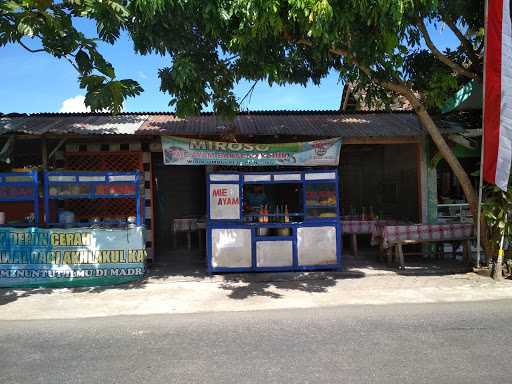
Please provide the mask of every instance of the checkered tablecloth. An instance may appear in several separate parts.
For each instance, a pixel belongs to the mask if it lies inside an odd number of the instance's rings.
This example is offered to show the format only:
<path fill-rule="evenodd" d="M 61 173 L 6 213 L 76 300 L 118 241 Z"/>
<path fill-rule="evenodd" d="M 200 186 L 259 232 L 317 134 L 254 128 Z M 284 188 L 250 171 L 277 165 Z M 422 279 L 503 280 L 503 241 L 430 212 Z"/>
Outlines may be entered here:
<path fill-rule="evenodd" d="M 372 233 L 377 221 L 373 220 L 369 221 L 357 220 L 342 220 L 343 234 L 368 234 Z"/>
<path fill-rule="evenodd" d="M 397 243 L 407 241 L 419 241 L 423 240 L 428 241 L 443 240 L 447 241 L 456 240 L 462 240 L 471 238 L 474 234 L 474 228 L 473 224 L 417 224 L 415 225 L 386 225 L 381 228 L 383 234 L 379 235 L 379 228 L 375 228 L 372 234 L 372 240 L 374 235 L 381 237 L 382 245 L 385 249 L 390 247 Z"/>
<path fill-rule="evenodd" d="M 397 220 L 369 220 L 365 221 L 361 220 L 342 220 L 343 234 L 373 234 L 375 231 L 377 226 L 398 224 Z"/>

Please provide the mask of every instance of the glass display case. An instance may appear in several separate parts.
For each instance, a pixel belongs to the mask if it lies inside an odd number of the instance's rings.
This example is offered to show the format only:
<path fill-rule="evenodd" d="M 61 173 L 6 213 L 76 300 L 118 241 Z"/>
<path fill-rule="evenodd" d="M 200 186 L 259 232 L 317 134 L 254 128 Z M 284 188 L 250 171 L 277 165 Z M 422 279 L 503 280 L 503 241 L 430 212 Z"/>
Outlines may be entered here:
<path fill-rule="evenodd" d="M 276 184 L 248 183 L 243 185 L 243 220 L 248 223 L 255 222 L 274 222 L 279 223 L 298 222 L 302 222 L 304 217 L 302 197 L 303 193 L 301 183 L 280 183 Z"/>
<path fill-rule="evenodd" d="M 33 170 L 29 172 L 16 172 L 0 173 L 0 203 L 9 203 L 9 212 L 5 212 L 0 207 L 0 225 L 21 226 L 28 226 L 39 225 L 39 198 L 38 175 L 37 170 Z M 10 216 L 13 210 L 20 211 L 15 207 L 16 203 L 28 204 L 33 203 L 26 216 L 19 220 L 12 220 Z"/>
<path fill-rule="evenodd" d="M 310 183 L 305 185 L 305 216 L 307 219 L 328 218 L 333 218 L 337 217 L 337 200 L 336 183 L 328 182 L 319 182 L 317 183 Z"/>
<path fill-rule="evenodd" d="M 339 211 L 338 175 L 337 170 L 305 170 L 292 172 L 234 172 L 214 173 L 208 174 L 208 267 L 210 272 L 275 271 L 309 270 L 320 269 L 341 269 L 341 255 Z"/>
<path fill-rule="evenodd" d="M 141 184 L 141 177 L 140 172 L 89 172 L 68 171 L 64 172 L 45 172 L 44 178 L 46 223 L 50 225 L 58 224 L 101 224 L 108 225 L 131 224 L 141 225 L 143 221 L 142 215 Z M 59 204 L 60 212 L 56 215 L 52 215 L 50 211 L 50 203 L 53 199 L 67 204 Z"/>

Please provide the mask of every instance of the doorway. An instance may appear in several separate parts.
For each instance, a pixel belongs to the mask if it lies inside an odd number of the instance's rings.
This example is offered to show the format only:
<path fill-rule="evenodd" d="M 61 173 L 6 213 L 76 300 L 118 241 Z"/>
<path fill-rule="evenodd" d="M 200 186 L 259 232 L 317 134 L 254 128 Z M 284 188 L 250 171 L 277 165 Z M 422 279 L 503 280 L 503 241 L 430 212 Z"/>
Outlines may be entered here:
<path fill-rule="evenodd" d="M 170 273 L 196 273 L 206 271 L 206 241 L 202 223 L 205 223 L 206 211 L 206 179 L 204 166 L 164 166 L 161 153 L 154 153 L 153 158 L 153 172 L 155 184 L 154 191 L 155 217 L 155 262 L 159 267 L 164 268 Z"/>

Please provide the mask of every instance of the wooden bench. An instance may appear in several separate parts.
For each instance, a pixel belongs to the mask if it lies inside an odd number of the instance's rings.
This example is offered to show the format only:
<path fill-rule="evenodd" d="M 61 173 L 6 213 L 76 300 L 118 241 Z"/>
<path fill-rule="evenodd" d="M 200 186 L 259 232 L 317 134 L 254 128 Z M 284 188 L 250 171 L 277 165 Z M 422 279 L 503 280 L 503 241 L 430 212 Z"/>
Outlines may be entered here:
<path fill-rule="evenodd" d="M 393 261 L 393 250 L 394 248 L 395 258 L 399 264 L 398 269 L 405 269 L 404 257 L 403 245 L 420 244 L 432 244 L 443 245 L 446 243 L 450 243 L 452 246 L 452 254 L 455 259 L 456 253 L 456 249 L 455 244 L 460 245 L 462 242 L 463 252 L 463 259 L 465 263 L 470 264 L 470 251 L 471 247 L 470 243 L 473 238 L 466 238 L 464 239 L 455 239 L 425 240 L 421 239 L 417 240 L 403 240 L 391 243 L 391 247 L 386 249 L 387 261 L 388 264 L 391 265 Z M 442 246 L 440 254 L 444 257 L 444 248 Z"/>

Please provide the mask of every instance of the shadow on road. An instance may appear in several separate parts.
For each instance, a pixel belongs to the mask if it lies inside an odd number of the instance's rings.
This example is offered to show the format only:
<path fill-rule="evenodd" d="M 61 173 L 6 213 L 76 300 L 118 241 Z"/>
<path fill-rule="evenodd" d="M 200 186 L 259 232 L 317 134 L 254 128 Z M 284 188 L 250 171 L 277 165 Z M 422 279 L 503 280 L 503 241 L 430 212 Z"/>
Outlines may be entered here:
<path fill-rule="evenodd" d="M 423 258 L 408 258 L 406 265 L 406 269 L 401 271 L 375 260 L 374 254 L 356 258 L 349 255 L 344 255 L 344 272 L 327 271 L 321 272 L 291 272 L 208 275 L 205 263 L 178 263 L 155 265 L 148 270 L 144 279 L 134 282 L 117 285 L 86 287 L 56 288 L 0 288 L 0 306 L 8 304 L 17 300 L 36 295 L 46 295 L 59 292 L 86 293 L 99 293 L 113 289 L 125 290 L 142 289 L 149 284 L 157 283 L 190 282 L 203 282 L 218 283 L 220 288 L 228 292 L 228 297 L 235 300 L 241 300 L 258 296 L 278 299 L 283 296 L 279 291 L 295 291 L 315 293 L 322 293 L 336 285 L 338 280 L 345 279 L 359 279 L 363 277 L 385 275 L 424 276 L 440 276 L 467 272 L 472 269 L 458 262 L 450 260 L 427 260 Z"/>
<path fill-rule="evenodd" d="M 8 304 L 17 300 L 36 295 L 46 295 L 60 292 L 85 293 L 100 293 L 112 289 L 119 289 L 123 290 L 136 289 L 142 289 L 146 284 L 146 280 L 142 280 L 118 285 L 111 285 L 88 287 L 73 287 L 65 288 L 61 287 L 55 288 L 0 288 L 0 306 Z"/>
<path fill-rule="evenodd" d="M 276 290 L 294 291 L 298 291 L 314 293 L 323 293 L 337 284 L 337 280 L 360 278 L 364 277 L 365 273 L 352 273 L 349 275 L 342 275 L 335 272 L 331 273 L 327 272 L 314 272 L 312 273 L 294 273 L 291 278 L 287 279 L 274 274 L 275 278 L 270 276 L 266 279 L 257 278 L 258 274 L 249 274 L 246 276 L 234 276 L 224 275 L 224 282 L 220 284 L 220 288 L 229 291 L 228 297 L 237 300 L 241 300 L 256 296 L 267 297 L 278 299 L 284 296 Z"/>

